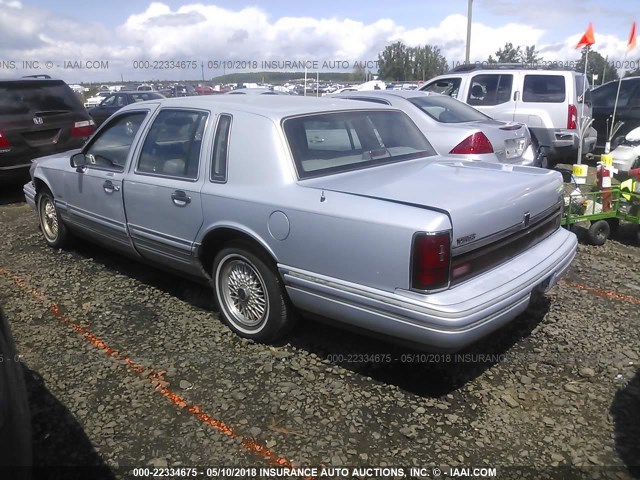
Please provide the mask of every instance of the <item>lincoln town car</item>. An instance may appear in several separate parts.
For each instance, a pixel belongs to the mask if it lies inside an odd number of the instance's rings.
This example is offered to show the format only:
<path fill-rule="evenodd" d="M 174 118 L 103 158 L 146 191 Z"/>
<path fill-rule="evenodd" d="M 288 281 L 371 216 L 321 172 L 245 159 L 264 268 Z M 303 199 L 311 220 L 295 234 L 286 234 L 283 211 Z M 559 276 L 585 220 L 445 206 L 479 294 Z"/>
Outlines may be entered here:
<path fill-rule="evenodd" d="M 124 255 L 210 283 L 222 319 L 236 334 L 264 343 L 283 336 L 294 322 L 306 313 L 428 349 L 456 351 L 512 321 L 527 308 L 534 293 L 549 290 L 567 270 L 576 253 L 576 236 L 560 226 L 562 207 L 562 178 L 558 172 L 529 167 L 438 156 L 425 136 L 403 111 L 384 105 L 356 101 L 280 96 L 249 96 L 239 95 L 161 99 L 128 105 L 109 118 L 82 149 L 38 159 L 31 165 L 31 180 L 23 189 L 27 200 L 37 213 L 45 242 L 59 249 L 73 236 L 82 236 Z"/>

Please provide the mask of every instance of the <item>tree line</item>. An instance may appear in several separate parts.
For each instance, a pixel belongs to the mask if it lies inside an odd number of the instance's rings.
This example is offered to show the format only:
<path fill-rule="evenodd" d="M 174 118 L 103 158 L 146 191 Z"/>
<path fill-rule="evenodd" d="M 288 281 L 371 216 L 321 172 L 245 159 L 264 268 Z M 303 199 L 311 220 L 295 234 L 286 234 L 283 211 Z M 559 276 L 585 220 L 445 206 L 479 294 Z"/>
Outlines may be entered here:
<path fill-rule="evenodd" d="M 378 74 L 380 79 L 387 81 L 397 81 L 401 82 L 425 80 L 442 74 L 450 69 L 449 63 L 437 46 L 427 45 L 415 47 L 409 47 L 400 40 L 385 47 L 383 51 L 378 55 Z M 534 45 L 526 46 L 514 46 L 510 41 L 487 58 L 486 63 L 517 63 L 534 64 L 544 62 L 544 58 Z M 618 71 L 622 65 L 618 62 L 610 61 L 592 48 L 588 52 L 587 75 L 589 80 L 593 80 L 598 84 L 619 78 Z M 584 48 L 581 53 L 581 58 L 573 64 L 573 70 L 584 73 L 586 53 L 588 49 Z M 640 76 L 640 67 L 632 71 L 627 71 L 624 76 Z M 629 63 L 638 65 L 635 61 Z"/>

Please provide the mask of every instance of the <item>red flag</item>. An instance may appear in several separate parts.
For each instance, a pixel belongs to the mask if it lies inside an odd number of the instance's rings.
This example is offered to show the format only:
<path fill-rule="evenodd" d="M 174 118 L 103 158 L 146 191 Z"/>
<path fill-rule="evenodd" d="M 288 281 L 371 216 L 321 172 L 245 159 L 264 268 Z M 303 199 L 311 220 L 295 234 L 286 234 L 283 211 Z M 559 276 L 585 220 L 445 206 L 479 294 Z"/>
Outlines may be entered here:
<path fill-rule="evenodd" d="M 636 47 L 636 23 L 635 20 L 632 24 L 631 32 L 629 37 L 628 44 L 628 51 L 630 51 Z"/>
<path fill-rule="evenodd" d="M 581 48 L 587 46 L 593 45 L 595 42 L 593 27 L 592 23 L 590 22 L 588 27 L 578 43 L 575 48 Z"/>

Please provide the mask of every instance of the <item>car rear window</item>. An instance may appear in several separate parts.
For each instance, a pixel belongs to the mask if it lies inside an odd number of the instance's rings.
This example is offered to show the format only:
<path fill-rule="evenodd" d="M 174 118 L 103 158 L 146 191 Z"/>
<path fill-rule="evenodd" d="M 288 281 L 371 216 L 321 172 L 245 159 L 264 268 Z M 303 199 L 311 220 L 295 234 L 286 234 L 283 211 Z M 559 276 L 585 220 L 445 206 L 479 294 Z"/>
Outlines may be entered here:
<path fill-rule="evenodd" d="M 485 120 L 490 117 L 464 103 L 450 97 L 442 95 L 425 96 L 408 98 L 409 101 L 430 117 L 435 120 L 442 123 L 460 123 Z"/>
<path fill-rule="evenodd" d="M 0 82 L 0 114 L 32 114 L 36 112 L 65 112 L 83 110 L 78 98 L 64 82 L 57 80 L 38 80 L 32 81 Z"/>
<path fill-rule="evenodd" d="M 561 103 L 565 101 L 566 96 L 565 77 L 561 75 L 525 75 L 523 89 L 522 99 L 524 102 L 545 103 Z"/>
<path fill-rule="evenodd" d="M 318 114 L 286 119 L 283 126 L 300 177 L 305 178 L 336 173 L 417 158 L 436 154 L 424 136 L 410 119 L 404 113 L 395 111 L 349 111 Z"/>

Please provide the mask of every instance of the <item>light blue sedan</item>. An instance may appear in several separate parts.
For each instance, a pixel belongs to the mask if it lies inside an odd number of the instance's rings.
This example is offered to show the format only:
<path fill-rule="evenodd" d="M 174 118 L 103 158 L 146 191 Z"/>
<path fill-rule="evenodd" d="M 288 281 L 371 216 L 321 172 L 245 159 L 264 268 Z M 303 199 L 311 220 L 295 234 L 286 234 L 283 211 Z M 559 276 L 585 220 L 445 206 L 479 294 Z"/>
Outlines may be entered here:
<path fill-rule="evenodd" d="M 332 319 L 398 340 L 437 350 L 458 350 L 511 321 L 527 308 L 533 291 L 550 289 L 569 266 L 576 252 L 576 236 L 560 227 L 562 178 L 557 172 L 527 167 L 461 160 L 437 155 L 423 134 L 404 112 L 388 106 L 352 101 L 280 96 L 229 95 L 154 100 L 127 106 L 110 118 L 81 150 L 36 160 L 31 169 L 32 181 L 23 187 L 27 201 L 37 212 L 46 243 L 61 248 L 71 235 L 81 235 L 127 255 L 210 283 L 224 320 L 237 334 L 259 341 L 270 341 L 286 333 L 300 312 Z"/>

